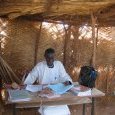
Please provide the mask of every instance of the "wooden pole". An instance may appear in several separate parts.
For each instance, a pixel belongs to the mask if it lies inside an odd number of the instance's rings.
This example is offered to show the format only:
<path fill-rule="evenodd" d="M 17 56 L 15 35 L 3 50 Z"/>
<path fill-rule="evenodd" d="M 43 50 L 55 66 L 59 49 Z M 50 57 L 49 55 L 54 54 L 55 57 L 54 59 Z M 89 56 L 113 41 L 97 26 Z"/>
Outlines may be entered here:
<path fill-rule="evenodd" d="M 42 27 L 42 23 L 41 21 L 40 26 L 38 36 L 35 41 L 35 48 L 34 61 L 34 66 L 35 66 L 37 62 L 37 58 L 38 46 L 41 34 Z"/>
<path fill-rule="evenodd" d="M 0 57 L 2 54 L 1 42 L 2 44 L 1 39 L 2 38 L 0 34 Z"/>
<path fill-rule="evenodd" d="M 66 65 L 66 64 L 67 58 L 66 60 L 67 54 L 67 46 L 70 35 L 71 24 L 66 30 L 66 28 L 64 24 L 65 35 L 64 48 L 63 63 L 65 67 Z"/>
<path fill-rule="evenodd" d="M 0 65 L 1 63 L 0 67 L 2 67 L 1 70 L 2 71 L 4 71 L 3 75 L 5 72 L 10 78 L 12 82 L 15 80 L 17 83 L 21 83 L 21 81 L 18 77 L 13 71 L 7 63 L 3 60 L 1 56 L 0 57 Z M 14 78 L 14 80 L 12 79 Z M 9 79 L 9 78 L 8 77 L 8 79 Z"/>
<path fill-rule="evenodd" d="M 92 33 L 93 45 L 93 49 L 92 62 L 92 66 L 95 67 L 96 65 L 96 55 L 97 47 L 96 49 L 97 43 L 95 30 L 96 18 L 93 13 L 91 13 L 91 17 L 92 27 Z"/>
<path fill-rule="evenodd" d="M 79 52 L 80 48 L 79 50 L 80 41 L 78 40 L 79 34 L 79 27 L 77 24 L 75 27 L 74 25 L 74 30 L 72 31 L 74 38 L 72 44 L 72 50 L 74 51 L 72 55 L 71 56 L 71 62 L 74 67 L 80 62 L 79 59 L 80 61 L 79 56 L 79 54 L 82 52 Z"/>
<path fill-rule="evenodd" d="M 95 30 L 96 18 L 93 13 L 91 13 L 91 17 L 92 27 L 92 32 L 93 46 L 93 50 L 92 61 L 92 65 L 95 69 L 96 63 L 96 56 L 97 46 L 96 48 L 97 45 L 96 34 Z M 92 101 L 91 114 L 92 115 L 96 114 L 95 113 L 95 99 L 93 96 Z"/>

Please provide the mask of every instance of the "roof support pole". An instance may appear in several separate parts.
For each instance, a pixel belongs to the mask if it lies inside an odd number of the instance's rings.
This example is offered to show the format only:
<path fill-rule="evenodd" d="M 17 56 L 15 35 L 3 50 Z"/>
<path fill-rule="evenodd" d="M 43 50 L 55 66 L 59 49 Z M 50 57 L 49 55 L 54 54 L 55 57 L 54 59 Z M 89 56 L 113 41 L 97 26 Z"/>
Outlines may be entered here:
<path fill-rule="evenodd" d="M 2 51 L 1 44 L 1 36 L 0 38 L 0 57 L 2 55 Z"/>
<path fill-rule="evenodd" d="M 96 27 L 96 20 L 97 18 L 93 15 L 95 14 L 91 13 L 91 17 L 92 29 L 92 36 L 93 44 L 93 48 L 92 61 L 91 65 L 95 68 L 96 66 L 96 59 L 97 45 L 97 39 L 95 25 Z M 91 114 L 91 115 L 95 115 L 95 99 L 93 96 L 92 101 Z M 97 34 L 98 36 L 98 33 Z"/>
<path fill-rule="evenodd" d="M 91 65 L 94 67 L 96 66 L 96 57 L 97 47 L 95 46 L 97 46 L 96 33 L 95 29 L 96 23 L 96 18 L 93 13 L 91 13 L 91 17 L 92 29 L 92 36 L 93 44 L 93 48 L 92 61 Z"/>
<path fill-rule="evenodd" d="M 42 27 L 42 23 L 41 21 L 40 26 L 38 36 L 38 38 L 37 36 L 35 42 L 35 46 L 34 59 L 34 65 L 36 65 L 37 61 L 37 56 L 38 50 L 38 46 L 41 34 Z"/>
<path fill-rule="evenodd" d="M 63 63 L 65 67 L 66 65 L 67 58 L 68 44 L 71 32 L 71 25 L 69 25 L 67 29 L 65 26 L 66 25 L 62 25 L 64 26 L 65 34 L 64 47 L 64 49 L 63 54 L 64 52 L 63 59 Z"/>

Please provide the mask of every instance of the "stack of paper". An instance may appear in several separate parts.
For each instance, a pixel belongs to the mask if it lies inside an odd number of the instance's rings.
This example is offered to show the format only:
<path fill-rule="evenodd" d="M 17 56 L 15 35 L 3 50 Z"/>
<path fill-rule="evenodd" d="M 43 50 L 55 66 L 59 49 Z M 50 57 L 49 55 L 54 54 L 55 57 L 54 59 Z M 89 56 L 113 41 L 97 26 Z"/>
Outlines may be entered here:
<path fill-rule="evenodd" d="M 27 91 L 35 92 L 43 90 L 42 89 L 42 85 L 27 85 L 26 88 Z"/>
<path fill-rule="evenodd" d="M 91 89 L 83 86 L 76 86 L 78 87 L 73 87 L 71 90 L 71 91 L 74 95 L 81 96 L 91 96 L 92 92 L 91 94 Z"/>
<path fill-rule="evenodd" d="M 81 92 L 78 93 L 78 96 L 91 96 L 91 89 Z"/>
<path fill-rule="evenodd" d="M 24 90 L 8 90 L 9 96 L 9 101 L 16 102 L 23 101 L 27 101 L 31 100 L 31 96 L 28 91 Z"/>
<path fill-rule="evenodd" d="M 62 95 L 51 93 L 49 94 L 39 94 L 40 97 L 45 97 L 51 99 L 52 98 L 56 98 L 61 96 Z"/>
<path fill-rule="evenodd" d="M 73 85 L 65 85 L 62 83 L 58 83 L 53 85 L 48 85 L 48 88 L 52 89 L 55 94 L 64 94 L 65 93 L 73 87 Z"/>

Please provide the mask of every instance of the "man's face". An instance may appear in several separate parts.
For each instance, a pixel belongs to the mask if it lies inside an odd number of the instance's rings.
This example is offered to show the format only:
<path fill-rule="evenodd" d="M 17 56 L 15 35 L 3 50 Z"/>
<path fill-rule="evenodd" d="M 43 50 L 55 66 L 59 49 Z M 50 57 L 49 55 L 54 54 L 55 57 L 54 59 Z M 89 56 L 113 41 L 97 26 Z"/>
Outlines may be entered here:
<path fill-rule="evenodd" d="M 53 61 L 54 63 L 54 53 L 50 53 L 52 54 L 46 54 L 45 57 L 48 67 L 53 68 L 54 66 Z"/>

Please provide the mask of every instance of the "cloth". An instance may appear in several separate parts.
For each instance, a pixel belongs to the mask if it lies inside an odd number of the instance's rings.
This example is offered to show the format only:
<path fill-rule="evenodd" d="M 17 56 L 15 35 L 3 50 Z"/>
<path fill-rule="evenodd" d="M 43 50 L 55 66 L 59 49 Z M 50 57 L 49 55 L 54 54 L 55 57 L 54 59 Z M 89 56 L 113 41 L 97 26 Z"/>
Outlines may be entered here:
<path fill-rule="evenodd" d="M 69 109 L 67 105 L 60 105 L 58 106 L 52 106 L 44 107 L 39 109 L 38 112 L 42 114 L 40 115 L 70 115 L 70 113 Z"/>
<path fill-rule="evenodd" d="M 63 65 L 60 61 L 54 61 L 54 66 L 53 68 L 49 68 L 47 65 L 46 61 L 45 61 L 38 63 L 32 70 L 28 75 L 24 82 L 24 84 L 28 84 L 30 85 L 34 83 L 36 81 L 40 84 L 47 84 L 58 83 L 67 81 L 71 81 L 72 82 L 71 78 L 70 77 L 65 70 L 65 69 Z M 58 113 L 58 115 L 70 115 L 70 113 L 69 109 L 67 105 L 62 105 L 64 106 L 45 106 L 40 107 L 40 111 L 41 115 L 57 115 L 55 114 Z M 53 113 L 54 111 L 54 114 Z"/>

